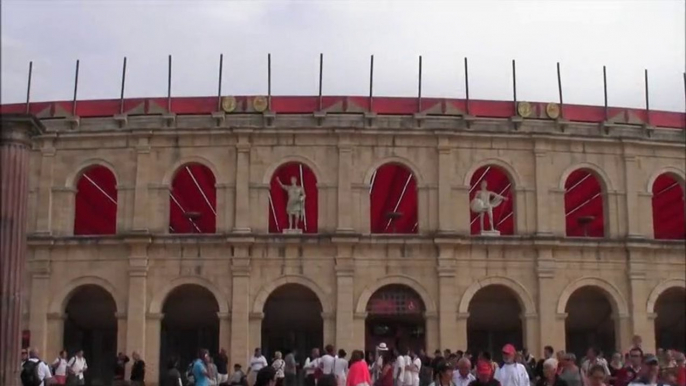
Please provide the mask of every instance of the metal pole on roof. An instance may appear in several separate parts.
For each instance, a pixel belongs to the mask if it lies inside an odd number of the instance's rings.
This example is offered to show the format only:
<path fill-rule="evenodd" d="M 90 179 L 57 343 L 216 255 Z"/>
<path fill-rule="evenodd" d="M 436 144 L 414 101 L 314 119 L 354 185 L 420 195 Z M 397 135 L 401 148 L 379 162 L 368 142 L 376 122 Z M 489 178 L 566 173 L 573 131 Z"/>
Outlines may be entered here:
<path fill-rule="evenodd" d="M 371 113 L 373 110 L 373 88 L 374 68 L 374 56 L 372 53 L 370 60 L 370 71 L 369 92 L 369 109 Z"/>
<path fill-rule="evenodd" d="M 517 110 L 517 95 L 516 74 L 516 63 L 514 59 L 512 61 L 512 67 L 513 87 L 513 100 L 515 109 L 515 113 Z"/>
<path fill-rule="evenodd" d="M 267 103 L 268 101 L 267 110 L 271 112 L 271 55 L 272 54 L 268 53 L 268 66 L 267 70 L 268 74 L 268 92 Z"/>
<path fill-rule="evenodd" d="M 168 82 L 167 109 L 168 113 L 171 113 L 171 96 L 172 76 L 172 57 L 170 54 L 168 57 Z"/>
<path fill-rule="evenodd" d="M 121 80 L 120 101 L 120 109 L 119 113 L 123 115 L 124 109 L 124 99 L 125 85 L 126 73 L 127 59 L 128 58 L 124 57 L 123 62 L 122 76 Z"/>
<path fill-rule="evenodd" d="M 318 101 L 318 110 L 321 111 L 323 106 L 322 96 L 323 78 L 323 53 L 320 53 L 319 74 L 319 80 Z"/>
<path fill-rule="evenodd" d="M 28 79 L 27 85 L 26 104 L 26 114 L 29 114 L 30 108 L 30 93 L 31 89 L 32 71 L 33 64 L 31 60 L 29 64 Z"/>
<path fill-rule="evenodd" d="M 648 70 L 646 69 L 644 70 L 645 88 L 645 97 L 646 119 L 646 124 L 650 125 L 650 115 L 649 94 L 649 87 L 648 74 Z"/>
<path fill-rule="evenodd" d="M 608 100 L 607 85 L 606 66 L 603 66 L 603 72 L 604 92 L 604 120 L 607 121 L 608 119 Z"/>
<path fill-rule="evenodd" d="M 77 94 L 78 86 L 79 70 L 79 66 L 80 62 L 77 58 L 76 64 L 75 75 L 74 91 L 73 95 L 72 112 L 72 116 L 76 116 L 76 108 Z"/>
<path fill-rule="evenodd" d="M 420 54 L 419 58 L 419 62 L 418 87 L 418 111 L 416 112 L 420 113 L 422 110 L 422 57 Z"/>
<path fill-rule="evenodd" d="M 560 112 L 560 118 L 563 118 L 563 110 L 564 112 L 563 106 L 564 106 L 562 89 L 561 74 L 560 64 L 561 63 L 557 62 L 557 71 L 558 91 L 559 96 Z"/>
<path fill-rule="evenodd" d="M 223 54 L 220 54 L 219 66 L 218 85 L 218 94 L 217 111 L 221 112 L 222 111 L 221 107 L 222 87 L 223 64 Z"/>
<path fill-rule="evenodd" d="M 470 106 L 469 87 L 468 66 L 468 59 L 466 56 L 464 59 L 465 80 L 466 103 L 466 114 L 470 116 Z"/>

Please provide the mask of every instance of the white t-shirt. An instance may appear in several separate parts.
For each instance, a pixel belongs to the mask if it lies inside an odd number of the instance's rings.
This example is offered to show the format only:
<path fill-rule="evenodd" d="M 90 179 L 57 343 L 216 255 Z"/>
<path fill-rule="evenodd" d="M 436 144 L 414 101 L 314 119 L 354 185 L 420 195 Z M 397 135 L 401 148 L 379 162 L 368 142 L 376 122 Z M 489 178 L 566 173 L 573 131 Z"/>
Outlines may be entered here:
<path fill-rule="evenodd" d="M 251 371 L 256 372 L 268 365 L 266 358 L 262 355 L 258 357 L 253 356 L 250 360 L 249 363 L 249 367 Z"/>
<path fill-rule="evenodd" d="M 316 368 L 319 367 L 320 359 L 321 358 L 316 358 L 312 360 L 308 357 L 304 365 L 305 373 L 306 375 L 310 375 L 314 374 Z"/>
<path fill-rule="evenodd" d="M 415 367 L 412 372 L 412 384 L 416 386 L 417 385 L 419 385 L 419 376 L 422 365 L 421 359 L 418 357 L 414 359 L 413 364 Z"/>
<path fill-rule="evenodd" d="M 496 370 L 494 378 L 500 382 L 502 386 L 529 386 L 530 382 L 528 374 L 525 367 L 519 363 L 512 363 L 510 364 L 504 364 Z"/>
<path fill-rule="evenodd" d="M 334 364 L 335 358 L 329 354 L 325 354 L 325 355 L 321 357 L 319 362 L 319 366 L 321 369 L 323 374 L 332 374 L 334 369 Z"/>
<path fill-rule="evenodd" d="M 403 356 L 405 366 L 405 370 L 402 375 L 404 375 L 402 379 L 404 384 L 407 385 L 411 385 L 412 383 L 412 371 L 409 370 L 408 367 L 412 366 L 413 363 L 411 357 L 408 355 L 404 355 L 406 356 Z"/>
<path fill-rule="evenodd" d="M 396 379 L 403 381 L 404 380 L 405 364 L 405 357 L 401 355 L 396 358 L 396 359 L 393 370 L 393 378 Z"/>
<path fill-rule="evenodd" d="M 75 356 L 76 357 L 72 357 L 68 364 L 69 367 L 78 379 L 84 379 L 84 373 L 88 368 L 86 361 L 83 357 L 79 358 Z"/>
<path fill-rule="evenodd" d="M 335 358 L 334 369 L 334 374 L 339 377 L 347 377 L 348 367 L 348 362 L 346 359 L 342 358 Z"/>
<path fill-rule="evenodd" d="M 67 361 L 64 359 L 59 357 L 57 358 L 56 358 L 52 365 L 55 369 L 55 374 L 53 375 L 60 376 L 66 376 L 67 365 Z"/>
<path fill-rule="evenodd" d="M 52 375 L 50 369 L 47 364 L 40 360 L 36 358 L 30 358 L 29 361 L 38 363 L 37 368 L 37 372 L 39 379 L 40 377 L 41 382 L 40 386 L 44 386 L 45 384 L 45 380 L 52 378 Z"/>

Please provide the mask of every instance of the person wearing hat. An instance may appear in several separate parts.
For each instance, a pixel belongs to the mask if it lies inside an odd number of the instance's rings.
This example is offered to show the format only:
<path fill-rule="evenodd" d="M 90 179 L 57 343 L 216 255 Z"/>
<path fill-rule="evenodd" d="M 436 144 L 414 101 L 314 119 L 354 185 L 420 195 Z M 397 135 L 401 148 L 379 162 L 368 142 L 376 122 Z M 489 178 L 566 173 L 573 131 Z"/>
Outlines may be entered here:
<path fill-rule="evenodd" d="M 515 363 L 516 348 L 511 344 L 507 344 L 502 348 L 503 361 L 503 365 L 496 370 L 494 378 L 500 382 L 502 386 L 530 386 L 530 380 L 526 368 L 520 363 Z"/>
<path fill-rule="evenodd" d="M 500 382 L 492 377 L 492 369 L 491 362 L 481 360 L 477 362 L 475 374 L 476 374 L 476 380 L 472 381 L 468 386 L 501 386 Z"/>
<path fill-rule="evenodd" d="M 658 377 L 659 379 L 660 368 L 658 359 L 655 355 L 651 354 L 646 354 L 644 357 L 642 372 L 641 376 L 628 385 L 631 386 L 642 386 L 646 385 L 655 386 L 661 386 L 665 384 L 659 382 Z"/>
<path fill-rule="evenodd" d="M 444 362 L 439 363 L 436 369 L 437 373 L 436 379 L 432 382 L 430 386 L 456 386 L 453 380 L 453 367 L 446 361 L 442 361 Z"/>

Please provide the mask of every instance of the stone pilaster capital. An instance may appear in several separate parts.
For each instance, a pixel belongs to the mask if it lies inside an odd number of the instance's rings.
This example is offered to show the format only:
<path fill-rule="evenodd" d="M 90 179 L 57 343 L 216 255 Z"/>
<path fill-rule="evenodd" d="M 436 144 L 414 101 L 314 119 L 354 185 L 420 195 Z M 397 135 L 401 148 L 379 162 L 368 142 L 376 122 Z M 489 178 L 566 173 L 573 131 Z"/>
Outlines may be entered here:
<path fill-rule="evenodd" d="M 322 319 L 325 320 L 333 320 L 335 317 L 335 313 L 333 312 L 322 312 L 321 315 Z"/>
<path fill-rule="evenodd" d="M 232 264 L 231 269 L 231 273 L 232 277 L 249 277 L 250 275 L 251 268 L 249 264 L 245 265 L 241 264 L 241 265 Z"/>
<path fill-rule="evenodd" d="M 260 190 L 264 190 L 268 191 L 271 189 L 271 185 L 268 183 L 250 183 L 249 185 L 250 189 Z"/>
<path fill-rule="evenodd" d="M 457 312 L 456 315 L 456 320 L 459 321 L 465 321 L 469 318 L 470 314 L 469 312 Z"/>
<path fill-rule="evenodd" d="M 651 192 L 640 191 L 637 193 L 639 197 L 647 198 L 651 198 L 653 197 L 653 193 Z"/>
<path fill-rule="evenodd" d="M 367 318 L 368 314 L 367 312 L 356 312 L 353 314 L 353 318 L 358 320 L 361 319 L 363 320 Z"/>
<path fill-rule="evenodd" d="M 75 194 L 77 191 L 78 190 L 74 187 L 60 186 L 53 186 L 50 190 L 54 193 L 68 193 Z"/>
<path fill-rule="evenodd" d="M 153 320 L 159 320 L 161 321 L 164 317 L 164 313 L 147 313 L 146 315 L 146 319 Z"/>
<path fill-rule="evenodd" d="M 438 319 L 438 313 L 435 311 L 428 311 L 424 313 L 424 317 L 428 320 L 434 320 Z"/>
<path fill-rule="evenodd" d="M 249 320 L 263 320 L 265 315 L 264 314 L 263 312 L 252 312 L 250 313 L 249 314 Z"/>
<path fill-rule="evenodd" d="M 119 312 L 115 312 L 115 318 L 118 320 L 123 320 L 127 319 L 127 313 L 125 312 L 121 312 L 117 311 Z"/>
<path fill-rule="evenodd" d="M 611 319 L 615 321 L 622 321 L 622 320 L 626 321 L 630 320 L 631 316 L 627 313 L 623 313 L 618 315 L 613 313 L 611 316 Z"/>
<path fill-rule="evenodd" d="M 455 272 L 455 268 L 454 266 L 446 265 L 441 265 L 436 268 L 438 278 L 441 279 L 447 279 L 454 278 L 456 274 Z"/>
<path fill-rule="evenodd" d="M 50 320 L 65 320 L 67 317 L 68 316 L 64 313 L 48 313 L 47 315 L 47 319 Z"/>
<path fill-rule="evenodd" d="M 555 318 L 562 321 L 566 320 L 568 313 L 556 313 Z"/>
<path fill-rule="evenodd" d="M 556 268 L 552 267 L 537 267 L 536 269 L 537 277 L 540 279 L 550 279 L 555 277 Z"/>
<path fill-rule="evenodd" d="M 355 270 L 353 266 L 350 266 L 346 264 L 347 265 L 336 265 L 335 268 L 336 277 L 344 278 L 345 277 L 353 277 L 354 275 Z"/>
<path fill-rule="evenodd" d="M 649 321 L 655 321 L 657 319 L 658 315 L 658 314 L 654 312 L 652 313 L 648 313 L 646 316 Z"/>
<path fill-rule="evenodd" d="M 220 320 L 229 320 L 231 317 L 231 312 L 217 312 L 217 315 Z"/>
<path fill-rule="evenodd" d="M 534 312 L 531 312 L 527 313 L 522 313 L 519 315 L 521 320 L 524 322 L 532 320 L 536 320 L 538 318 L 538 314 Z"/>
<path fill-rule="evenodd" d="M 31 147 L 31 138 L 34 136 L 43 134 L 46 130 L 42 123 L 33 115 L 29 114 L 0 114 L 0 144 L 4 145 L 9 144 L 22 145 L 27 147 Z"/>

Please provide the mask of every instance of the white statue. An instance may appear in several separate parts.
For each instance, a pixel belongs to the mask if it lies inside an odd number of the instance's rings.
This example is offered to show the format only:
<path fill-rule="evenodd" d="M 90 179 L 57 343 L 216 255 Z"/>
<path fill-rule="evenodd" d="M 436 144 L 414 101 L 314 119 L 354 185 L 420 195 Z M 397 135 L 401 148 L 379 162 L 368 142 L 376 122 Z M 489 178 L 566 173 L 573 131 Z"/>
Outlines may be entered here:
<path fill-rule="evenodd" d="M 299 222 L 304 219 L 304 215 L 305 195 L 302 186 L 298 186 L 296 177 L 292 176 L 290 185 L 284 185 L 277 176 L 277 180 L 279 184 L 288 194 L 288 199 L 286 207 L 286 211 L 288 216 L 289 225 L 288 229 L 291 230 L 297 229 Z"/>
<path fill-rule="evenodd" d="M 483 180 L 481 183 L 481 189 L 476 194 L 470 205 L 471 210 L 479 215 L 480 225 L 481 232 L 484 232 L 484 215 L 488 214 L 490 225 L 490 232 L 496 232 L 493 219 L 493 208 L 497 207 L 503 202 L 509 200 L 505 197 L 490 191 L 487 188 L 487 181 Z"/>

